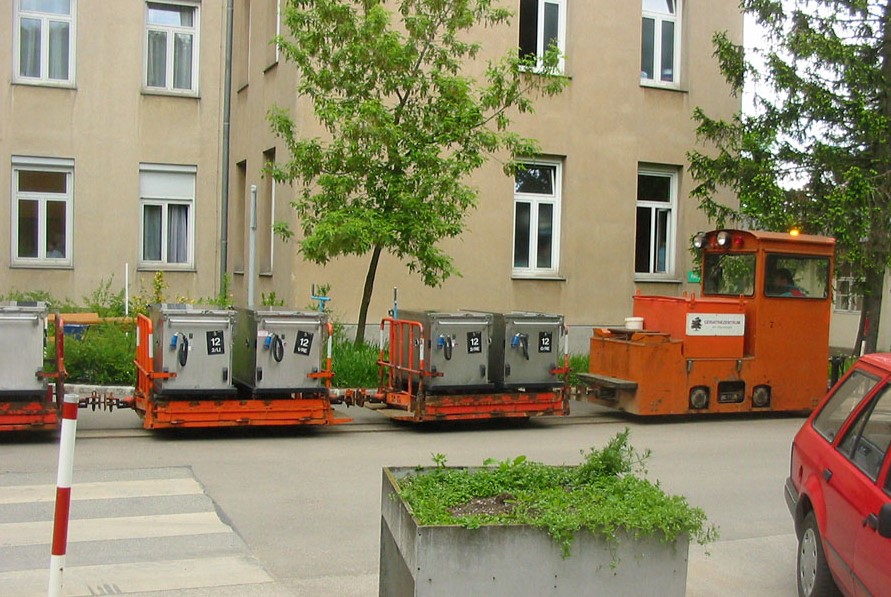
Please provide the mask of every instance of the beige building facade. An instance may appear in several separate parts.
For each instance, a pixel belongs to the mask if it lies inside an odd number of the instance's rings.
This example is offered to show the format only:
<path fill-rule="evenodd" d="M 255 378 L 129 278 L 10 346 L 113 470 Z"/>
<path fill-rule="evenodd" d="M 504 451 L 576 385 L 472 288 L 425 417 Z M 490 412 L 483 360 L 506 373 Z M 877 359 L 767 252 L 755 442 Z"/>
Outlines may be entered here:
<path fill-rule="evenodd" d="M 506 178 L 497 159 L 490 160 L 471 180 L 479 192 L 478 208 L 468 213 L 464 235 L 444 244 L 462 275 L 448 279 L 440 288 L 427 288 L 391 255 L 381 259 L 368 323 L 379 321 L 392 308 L 393 288 L 398 288 L 399 308 L 522 310 L 560 313 L 589 336 L 591 324 L 617 324 L 630 314 L 634 292 L 676 295 L 697 289 L 686 281 L 693 264 L 688 248 L 690 236 L 710 226 L 689 195 L 692 186 L 686 153 L 697 145 L 692 114 L 697 105 L 714 117 L 729 118 L 740 109 L 740 100 L 731 96 L 713 57 L 712 34 L 722 29 L 741 42 L 743 21 L 736 1 L 670 0 L 605 1 L 595 0 L 518 0 L 511 3 L 517 14 L 510 25 L 478 32 L 483 62 L 517 48 L 538 52 L 546 39 L 555 39 L 565 53 L 564 73 L 572 79 L 562 95 L 535 101 L 535 114 L 515 117 L 515 131 L 539 140 L 542 155 L 528 157 L 530 177 Z M 277 240 L 269 231 L 271 222 L 283 221 L 300 230 L 288 201 L 295 191 L 287 185 L 275 185 L 261 174 L 265 161 L 288 159 L 285 147 L 270 131 L 265 114 L 272 104 L 288 109 L 301 135 L 318 135 L 309 101 L 296 96 L 296 68 L 283 60 L 267 42 L 282 27 L 275 2 L 235 3 L 233 86 L 228 262 L 239 302 L 247 300 L 251 188 L 256 188 L 258 221 L 255 303 L 273 294 L 293 306 L 309 305 L 312 285 L 331 285 L 331 307 L 342 321 L 355 323 L 369 258 L 339 258 L 320 268 L 299 258 L 296 243 Z"/>
<path fill-rule="evenodd" d="M 0 34 L 5 58 L 0 61 L 0 183 L 4 198 L 0 230 L 0 294 L 39 290 L 82 304 L 82 298 L 106 283 L 114 293 L 122 290 L 127 279 L 131 295 L 150 288 L 155 272 L 163 271 L 169 297 L 214 297 L 219 289 L 220 267 L 221 130 L 223 118 L 226 0 L 99 2 L 95 0 L 0 0 Z"/>
<path fill-rule="evenodd" d="M 288 159 L 285 147 L 271 132 L 266 115 L 272 104 L 287 108 L 303 134 L 318 134 L 310 103 L 296 95 L 296 69 L 280 56 L 270 41 L 283 31 L 280 0 L 127 0 L 110 7 L 94 0 L 0 0 L 0 34 L 8 54 L 0 63 L 0 186 L 8 197 L 0 225 L 0 292 L 42 290 L 77 301 L 110 279 L 112 291 L 145 292 L 156 272 L 163 271 L 169 299 L 215 297 L 224 274 L 231 278 L 234 304 L 247 305 L 252 285 L 255 304 L 277 301 L 299 308 L 311 304 L 312 286 L 330 285 L 332 311 L 346 324 L 356 321 L 369 258 L 340 258 L 323 267 L 302 260 L 295 244 L 273 236 L 271 225 L 280 221 L 300 230 L 290 203 L 295 191 L 262 175 L 265 162 Z M 478 207 L 467 214 L 465 234 L 444 244 L 461 275 L 428 289 L 393 256 L 383 257 L 368 318 L 373 325 L 391 309 L 395 287 L 401 308 L 519 310 L 560 313 L 585 336 L 593 325 L 621 323 L 631 311 L 634 292 L 674 295 L 697 290 L 687 279 L 693 261 L 687 248 L 691 235 L 710 226 L 689 195 L 692 185 L 686 153 L 697 145 L 692 114 L 697 105 L 714 117 L 730 118 L 741 106 L 729 93 L 712 53 L 711 35 L 722 29 L 741 42 L 743 21 L 735 0 L 509 0 L 503 0 L 518 12 L 510 25 L 478 32 L 484 61 L 516 48 L 535 53 L 554 39 L 565 53 L 564 72 L 572 80 L 560 96 L 535 101 L 535 113 L 515 117 L 515 131 L 538 139 L 542 154 L 528 157 L 528 177 L 506 178 L 496 155 L 470 181 L 479 191 Z M 253 285 L 249 284 L 251 191 L 257 194 L 257 223 Z M 231 16 L 231 63 L 226 50 Z"/>

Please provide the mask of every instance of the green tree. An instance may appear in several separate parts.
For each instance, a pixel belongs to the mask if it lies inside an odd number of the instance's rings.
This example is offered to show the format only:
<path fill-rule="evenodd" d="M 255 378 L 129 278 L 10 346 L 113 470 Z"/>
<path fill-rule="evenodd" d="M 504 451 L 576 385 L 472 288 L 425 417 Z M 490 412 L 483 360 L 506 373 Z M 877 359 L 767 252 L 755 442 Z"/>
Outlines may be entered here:
<path fill-rule="evenodd" d="M 891 143 L 889 125 L 891 118 L 891 15 L 888 0 L 741 0 L 741 8 L 754 17 L 766 33 L 766 45 L 747 53 L 724 33 L 715 34 L 714 41 L 721 70 L 737 94 L 747 82 L 755 86 L 753 113 L 736 115 L 731 121 L 712 120 L 700 108 L 695 111 L 699 137 L 712 143 L 717 151 L 690 153 L 691 173 L 698 182 L 692 193 L 709 216 L 722 226 L 728 221 L 745 221 L 760 229 L 785 230 L 795 226 L 803 231 L 836 237 L 838 260 L 851 264 L 864 300 L 855 352 L 876 350 L 885 269 L 891 262 Z M 714 198 L 718 187 L 732 188 L 740 199 L 738 210 L 718 203 Z"/>
<path fill-rule="evenodd" d="M 284 57 L 295 64 L 299 73 L 298 93 L 311 101 L 316 117 L 327 133 L 326 139 L 304 137 L 285 109 L 273 108 L 268 115 L 274 131 L 286 144 L 291 159 L 268 167 L 275 181 L 297 183 L 299 192 L 293 203 L 303 234 L 298 246 L 305 258 L 320 264 L 342 255 L 370 255 L 359 314 L 356 342 L 361 343 L 380 257 L 385 250 L 399 258 L 430 287 L 457 273 L 451 258 L 437 245 L 441 240 L 461 234 L 466 212 L 476 204 L 477 192 L 465 179 L 493 154 L 503 155 L 505 173 L 515 172 L 517 157 L 536 154 L 536 142 L 510 131 L 511 117 L 532 111 L 532 95 L 557 95 L 568 81 L 557 73 L 559 54 L 554 45 L 537 64 L 534 57 L 519 58 L 517 51 L 483 66 L 478 58 L 481 44 L 471 39 L 474 28 L 506 26 L 512 13 L 487 0 L 290 0 L 284 10 L 284 21 L 290 34 L 276 39 Z M 477 66 L 484 73 L 480 82 L 470 75 Z M 293 232 L 279 224 L 277 231 L 287 238 Z"/>

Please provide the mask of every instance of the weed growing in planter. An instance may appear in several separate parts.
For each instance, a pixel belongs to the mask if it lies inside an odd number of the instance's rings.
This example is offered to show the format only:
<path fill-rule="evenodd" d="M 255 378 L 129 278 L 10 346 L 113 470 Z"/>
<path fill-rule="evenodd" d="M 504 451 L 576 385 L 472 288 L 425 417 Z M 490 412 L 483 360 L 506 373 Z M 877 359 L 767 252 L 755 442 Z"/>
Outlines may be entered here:
<path fill-rule="evenodd" d="M 704 510 L 691 506 L 684 497 L 668 495 L 659 485 L 646 479 L 644 464 L 650 453 L 637 451 L 629 442 L 629 429 L 619 433 L 602 449 L 590 449 L 579 466 L 554 466 L 528 461 L 524 456 L 475 469 L 447 468 L 443 454 L 434 455 L 435 469 L 419 471 L 399 481 L 399 492 L 421 526 L 458 525 L 473 529 L 483 525 L 530 525 L 546 529 L 550 536 L 560 544 L 564 557 L 568 557 L 575 532 L 585 529 L 614 543 L 622 531 L 634 537 L 655 536 L 668 543 L 685 534 L 701 545 L 713 541 L 718 537 L 717 527 L 708 523 Z"/>

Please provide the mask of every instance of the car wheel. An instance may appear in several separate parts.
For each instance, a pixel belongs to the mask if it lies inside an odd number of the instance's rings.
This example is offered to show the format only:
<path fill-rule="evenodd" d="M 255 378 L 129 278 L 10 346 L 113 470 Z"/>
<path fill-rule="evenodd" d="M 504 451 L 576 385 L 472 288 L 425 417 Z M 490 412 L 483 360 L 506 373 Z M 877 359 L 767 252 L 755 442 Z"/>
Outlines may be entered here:
<path fill-rule="evenodd" d="M 799 540 L 797 562 L 797 577 L 798 593 L 800 597 L 826 597 L 842 595 L 833 580 L 824 555 L 820 532 L 814 515 L 812 511 L 803 519 Z"/>

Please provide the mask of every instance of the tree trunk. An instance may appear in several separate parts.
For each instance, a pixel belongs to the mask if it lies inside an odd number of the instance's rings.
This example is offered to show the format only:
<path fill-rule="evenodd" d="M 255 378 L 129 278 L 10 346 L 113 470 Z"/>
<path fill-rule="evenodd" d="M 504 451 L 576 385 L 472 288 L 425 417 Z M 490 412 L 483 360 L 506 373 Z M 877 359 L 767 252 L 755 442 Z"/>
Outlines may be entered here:
<path fill-rule="evenodd" d="M 866 274 L 866 291 L 864 295 L 857 341 L 854 352 L 856 356 L 863 354 L 877 352 L 878 338 L 884 283 L 884 272 L 881 268 L 877 271 L 871 267 Z"/>
<path fill-rule="evenodd" d="M 373 293 L 373 288 L 382 248 L 379 244 L 373 248 L 368 270 L 366 276 L 360 308 L 356 334 L 354 344 L 358 346 L 364 343 L 365 331 L 368 311 Z"/>
<path fill-rule="evenodd" d="M 865 354 L 877 351 L 885 272 L 888 261 L 888 200 L 891 195 L 891 182 L 888 177 L 891 170 L 891 146 L 886 142 L 881 142 L 874 148 L 875 167 L 883 179 L 878 186 L 877 196 L 871 199 L 881 206 L 873 218 L 866 249 L 869 265 L 865 274 L 865 290 L 856 350 L 862 347 Z M 891 85 L 891 28 L 891 3 L 886 3 L 882 17 L 882 33 L 884 42 L 881 47 L 881 69 L 884 85 L 880 97 L 880 112 L 886 118 L 891 118 L 891 97 L 888 90 Z"/>

